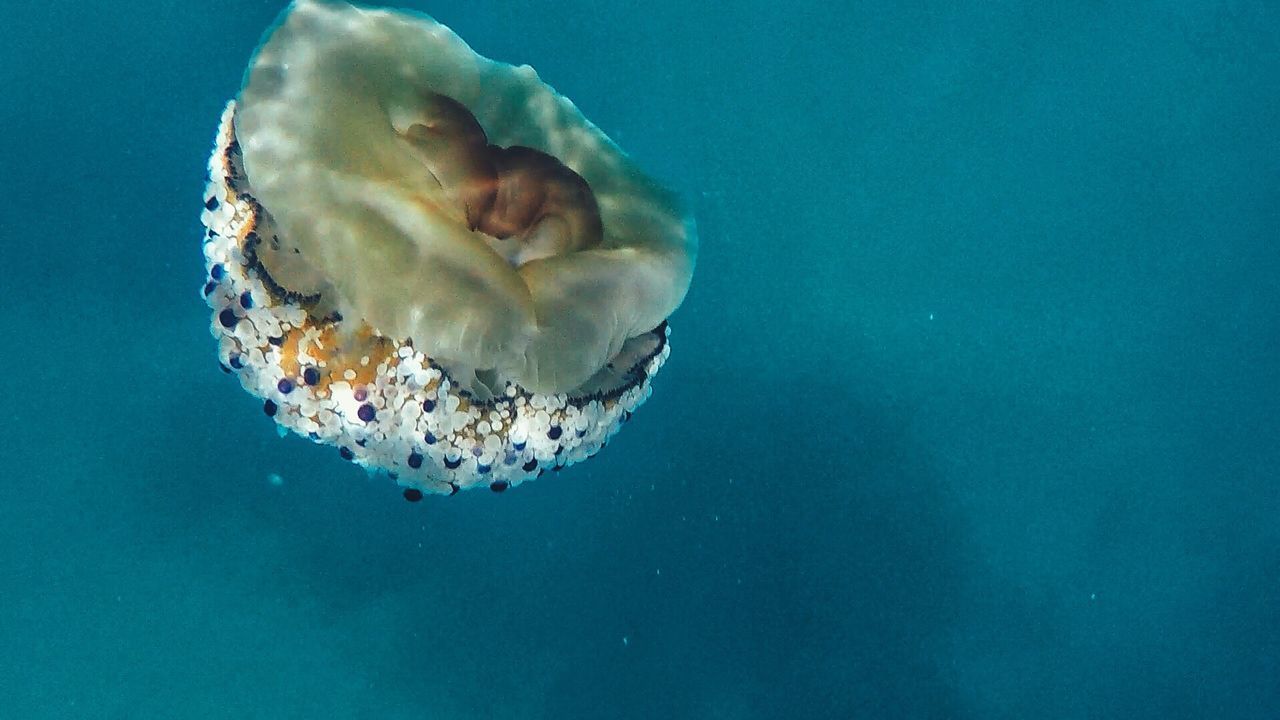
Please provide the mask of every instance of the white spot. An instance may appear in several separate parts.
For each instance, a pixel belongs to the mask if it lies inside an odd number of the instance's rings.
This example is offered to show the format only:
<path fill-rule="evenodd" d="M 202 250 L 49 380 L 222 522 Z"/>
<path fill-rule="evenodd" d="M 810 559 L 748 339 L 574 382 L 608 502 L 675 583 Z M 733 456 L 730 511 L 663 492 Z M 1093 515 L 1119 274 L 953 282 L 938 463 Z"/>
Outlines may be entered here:
<path fill-rule="evenodd" d="M 274 473 L 270 473 L 267 478 L 270 485 L 277 487 L 282 486 L 284 481 L 281 475 Z"/>

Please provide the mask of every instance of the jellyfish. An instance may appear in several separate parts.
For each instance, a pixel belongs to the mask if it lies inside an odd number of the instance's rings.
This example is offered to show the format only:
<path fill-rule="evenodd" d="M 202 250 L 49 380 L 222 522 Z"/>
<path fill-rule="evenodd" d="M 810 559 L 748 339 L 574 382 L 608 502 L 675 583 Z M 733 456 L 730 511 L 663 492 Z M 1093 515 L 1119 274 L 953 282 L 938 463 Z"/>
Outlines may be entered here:
<path fill-rule="evenodd" d="M 649 396 L 652 380 L 670 354 L 668 318 L 682 302 L 692 278 L 697 242 L 693 224 L 676 195 L 645 175 L 624 152 L 528 66 L 513 66 L 480 56 L 448 28 L 422 14 L 319 0 L 297 0 L 286 9 L 253 55 L 240 92 L 223 110 L 211 158 L 204 207 L 205 294 L 221 364 L 284 430 L 337 448 L 342 458 L 395 478 L 409 500 L 486 486 L 497 492 L 596 455 Z"/>

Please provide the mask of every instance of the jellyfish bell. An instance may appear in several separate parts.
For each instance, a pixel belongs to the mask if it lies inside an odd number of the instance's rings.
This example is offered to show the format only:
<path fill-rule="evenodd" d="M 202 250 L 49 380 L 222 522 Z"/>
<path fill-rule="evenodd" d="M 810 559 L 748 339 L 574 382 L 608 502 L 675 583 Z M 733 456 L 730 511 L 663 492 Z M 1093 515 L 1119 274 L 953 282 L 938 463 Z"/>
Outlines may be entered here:
<path fill-rule="evenodd" d="M 697 248 L 692 223 L 675 196 L 642 173 L 620 149 L 527 66 L 514 67 L 479 56 L 447 28 L 424 15 L 317 0 L 297 0 L 286 10 L 255 53 L 238 96 L 223 113 L 212 158 L 205 205 L 207 296 L 224 369 L 235 374 L 280 425 L 320 443 L 336 445 L 345 459 L 391 473 L 410 491 L 448 493 L 480 485 L 503 489 L 595 454 L 650 393 L 650 382 L 669 354 L 666 319 L 681 303 L 691 278 Z"/>

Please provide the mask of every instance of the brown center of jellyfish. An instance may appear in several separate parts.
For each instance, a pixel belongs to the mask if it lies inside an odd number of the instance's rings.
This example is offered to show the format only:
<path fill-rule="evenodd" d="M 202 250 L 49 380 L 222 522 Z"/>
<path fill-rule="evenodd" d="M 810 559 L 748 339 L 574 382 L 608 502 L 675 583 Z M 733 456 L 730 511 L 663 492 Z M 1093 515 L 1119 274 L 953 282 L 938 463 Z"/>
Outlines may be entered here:
<path fill-rule="evenodd" d="M 403 137 L 421 151 L 425 164 L 465 215 L 468 227 L 503 242 L 490 244 L 516 267 L 532 260 L 591 248 L 601 244 L 603 230 L 597 201 L 586 180 L 551 155 L 523 146 L 500 147 L 488 143 L 487 135 L 473 114 L 462 104 L 446 96 L 432 93 L 425 97 L 424 118 L 408 128 Z"/>

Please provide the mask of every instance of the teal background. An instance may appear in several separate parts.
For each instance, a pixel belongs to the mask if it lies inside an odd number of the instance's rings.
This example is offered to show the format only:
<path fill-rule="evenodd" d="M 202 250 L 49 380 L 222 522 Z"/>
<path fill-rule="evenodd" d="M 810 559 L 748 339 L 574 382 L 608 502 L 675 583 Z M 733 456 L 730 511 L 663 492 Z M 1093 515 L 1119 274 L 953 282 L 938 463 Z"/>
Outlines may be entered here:
<path fill-rule="evenodd" d="M 490 57 L 530 65 L 695 207 L 703 245 L 692 293 L 673 319 L 673 353 L 649 403 L 598 459 L 499 496 L 480 491 L 411 505 L 325 448 L 278 436 L 255 402 L 219 371 L 203 302 L 199 217 L 204 169 L 219 113 L 280 3 L 259 1 L 108 3 L 0 0 L 0 522 L 0 718 L 1280 718 L 1280 131 L 1280 10 L 1269 2 L 847 3 L 416 2 Z"/>

